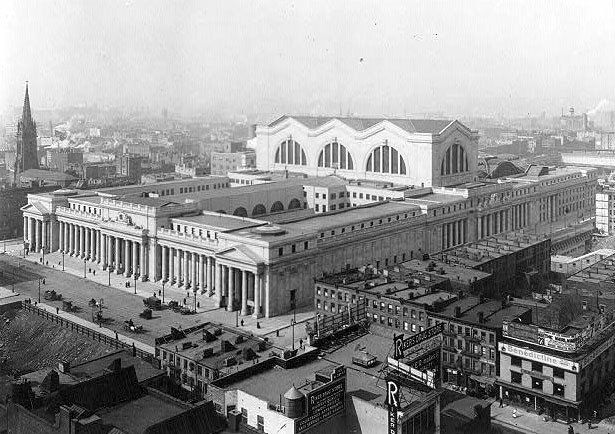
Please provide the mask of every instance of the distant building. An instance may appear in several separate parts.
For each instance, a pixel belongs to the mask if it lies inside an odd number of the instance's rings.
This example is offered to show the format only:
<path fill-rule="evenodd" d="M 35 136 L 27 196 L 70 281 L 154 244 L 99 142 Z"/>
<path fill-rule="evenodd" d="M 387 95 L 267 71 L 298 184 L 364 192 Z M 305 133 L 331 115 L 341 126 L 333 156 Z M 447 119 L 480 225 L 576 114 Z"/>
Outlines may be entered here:
<path fill-rule="evenodd" d="M 245 151 L 243 152 L 232 152 L 228 153 L 212 152 L 211 157 L 211 175 L 225 175 L 231 171 L 252 169 L 256 167 L 256 153 L 253 151 Z"/>
<path fill-rule="evenodd" d="M 28 195 L 43 192 L 49 192 L 58 188 L 55 186 L 44 186 L 34 185 L 36 186 L 22 188 L 18 187 L 14 188 L 0 189 L 0 240 L 12 239 L 13 238 L 23 237 L 23 228 L 21 207 L 27 205 L 28 201 Z"/>
<path fill-rule="evenodd" d="M 119 156 L 116 160 L 116 164 L 117 168 L 116 172 L 117 174 L 128 178 L 137 181 L 141 179 L 142 171 L 142 165 L 143 157 L 127 154 Z"/>
<path fill-rule="evenodd" d="M 615 132 L 602 132 L 596 133 L 595 140 L 595 150 L 615 150 Z"/>
<path fill-rule="evenodd" d="M 54 149 L 47 149 L 46 156 L 47 167 L 52 170 L 63 172 L 68 169 L 83 164 L 83 152 L 71 148 L 62 150 Z"/>
<path fill-rule="evenodd" d="M 117 165 L 110 163 L 90 163 L 82 166 L 82 175 L 83 179 L 104 179 L 116 176 L 117 170 Z"/>
<path fill-rule="evenodd" d="M 26 88 L 22 116 L 18 123 L 17 128 L 16 142 L 17 148 L 17 157 L 14 166 L 10 168 L 14 173 L 14 182 L 17 182 L 18 177 L 17 174 L 29 169 L 39 169 L 39 164 L 37 142 L 37 133 L 36 124 L 32 117 L 29 97 L 28 86 L 26 83 Z"/>
<path fill-rule="evenodd" d="M 123 144 L 122 153 L 127 154 L 148 158 L 150 154 L 151 146 L 149 142 L 143 141 L 137 141 L 133 142 L 127 142 Z"/>
<path fill-rule="evenodd" d="M 199 176 L 207 175 L 207 171 L 206 167 L 198 165 L 176 164 L 175 167 L 175 173 L 184 176 L 188 176 L 192 177 Z"/>
<path fill-rule="evenodd" d="M 583 131 L 587 131 L 589 129 L 589 125 L 588 118 L 586 113 L 579 115 L 575 115 L 574 108 L 570 108 L 568 115 L 561 114 L 560 122 L 560 126 L 563 130 L 571 132 Z"/>

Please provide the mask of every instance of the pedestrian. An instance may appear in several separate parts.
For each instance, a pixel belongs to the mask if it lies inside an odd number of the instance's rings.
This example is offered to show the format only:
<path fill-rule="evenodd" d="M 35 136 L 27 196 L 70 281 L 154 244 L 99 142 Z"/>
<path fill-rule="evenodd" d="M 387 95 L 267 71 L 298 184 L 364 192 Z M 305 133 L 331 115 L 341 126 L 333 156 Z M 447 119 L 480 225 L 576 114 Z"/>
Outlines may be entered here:
<path fill-rule="evenodd" d="M 60 315 L 59 314 L 59 307 L 56 307 L 56 314 Z"/>
<path fill-rule="evenodd" d="M 96 272 L 94 269 L 92 272 L 95 277 Z"/>
<path fill-rule="evenodd" d="M 512 412 L 512 416 L 513 418 L 517 418 L 517 411 L 515 407 Z"/>
<path fill-rule="evenodd" d="M 115 333 L 115 339 L 118 340 L 118 334 L 116 330 Z"/>
<path fill-rule="evenodd" d="M 257 322 L 257 329 L 260 329 L 261 327 L 260 322 Z"/>
<path fill-rule="evenodd" d="M 300 344 L 299 347 L 301 350 L 303 347 L 303 342 L 302 338 L 300 338 L 299 343 Z"/>
<path fill-rule="evenodd" d="M 500 397 L 499 400 L 499 408 L 503 408 L 503 397 Z"/>
<path fill-rule="evenodd" d="M 570 424 L 568 427 L 568 434 L 574 434 L 574 430 L 572 426 Z"/>
<path fill-rule="evenodd" d="M 161 290 L 158 290 L 158 295 L 161 296 Z"/>
<path fill-rule="evenodd" d="M 240 322 L 241 326 L 242 328 L 244 325 L 244 321 L 242 318 Z"/>
<path fill-rule="evenodd" d="M 200 308 L 200 302 L 197 302 L 197 308 Z"/>
<path fill-rule="evenodd" d="M 154 299 L 156 296 L 156 292 L 154 292 L 153 295 Z"/>
<path fill-rule="evenodd" d="M 186 298 L 183 299 L 183 304 L 186 305 Z"/>

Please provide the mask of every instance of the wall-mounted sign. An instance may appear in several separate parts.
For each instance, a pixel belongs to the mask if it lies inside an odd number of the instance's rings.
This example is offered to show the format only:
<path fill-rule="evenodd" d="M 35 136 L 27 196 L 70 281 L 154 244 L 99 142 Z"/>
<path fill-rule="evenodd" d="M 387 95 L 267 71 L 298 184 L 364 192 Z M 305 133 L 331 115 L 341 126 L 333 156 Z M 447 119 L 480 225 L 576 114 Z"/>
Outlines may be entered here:
<path fill-rule="evenodd" d="M 507 343 L 500 342 L 497 347 L 501 353 L 519 357 L 526 359 L 535 361 L 571 371 L 572 372 L 578 373 L 580 369 L 580 363 L 539 352 L 523 348 Z"/>
<path fill-rule="evenodd" d="M 412 335 L 404 339 L 404 335 L 394 335 L 394 353 L 393 358 L 397 360 L 404 357 L 404 352 L 421 343 L 429 339 L 439 339 L 443 331 L 444 322 L 427 329 L 422 332 Z"/>
<path fill-rule="evenodd" d="M 324 421 L 334 416 L 344 412 L 345 406 L 346 380 L 345 371 L 344 369 L 344 375 L 338 379 L 327 384 L 311 392 L 306 395 L 306 416 L 297 420 L 295 432 L 299 433 L 303 432 Z"/>
<path fill-rule="evenodd" d="M 395 380 L 391 379 L 387 379 L 387 392 L 385 404 L 387 405 L 388 409 L 388 420 L 387 429 L 389 434 L 397 434 L 398 427 L 398 423 L 397 412 L 400 406 L 400 386 Z"/>

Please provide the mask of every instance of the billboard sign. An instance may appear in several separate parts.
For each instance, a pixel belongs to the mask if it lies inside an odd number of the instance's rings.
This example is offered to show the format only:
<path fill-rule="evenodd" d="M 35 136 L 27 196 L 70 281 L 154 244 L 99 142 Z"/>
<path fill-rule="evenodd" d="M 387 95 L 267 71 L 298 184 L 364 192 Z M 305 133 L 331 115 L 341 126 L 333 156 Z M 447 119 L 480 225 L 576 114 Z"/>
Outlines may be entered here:
<path fill-rule="evenodd" d="M 404 335 L 394 335 L 394 353 L 393 357 L 396 361 L 404 357 L 404 352 L 427 340 L 434 339 L 432 340 L 440 339 L 443 331 L 444 322 L 416 334 L 411 335 L 404 339 Z"/>
<path fill-rule="evenodd" d="M 306 416 L 297 420 L 295 433 L 301 433 L 330 418 L 344 412 L 345 408 L 346 380 L 345 370 L 343 375 L 310 393 L 306 394 Z M 334 370 L 332 377 L 337 374 Z"/>

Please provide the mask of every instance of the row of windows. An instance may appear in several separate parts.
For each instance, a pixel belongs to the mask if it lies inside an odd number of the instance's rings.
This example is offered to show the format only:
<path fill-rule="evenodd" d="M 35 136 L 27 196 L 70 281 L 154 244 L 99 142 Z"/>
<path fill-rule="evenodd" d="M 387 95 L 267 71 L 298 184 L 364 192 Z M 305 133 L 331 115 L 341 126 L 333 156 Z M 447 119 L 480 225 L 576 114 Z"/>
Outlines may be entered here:
<path fill-rule="evenodd" d="M 279 247 L 278 250 L 278 256 L 280 257 L 284 255 L 284 247 Z M 291 247 L 291 253 L 296 253 L 297 251 L 297 245 L 295 244 L 293 244 L 289 247 Z M 308 241 L 305 241 L 303 244 L 303 250 L 308 250 L 309 245 Z"/>
<path fill-rule="evenodd" d="M 442 358 L 443 364 L 456 365 L 458 364 L 458 360 L 463 360 L 463 364 L 467 370 L 473 369 L 473 371 L 482 373 L 483 375 L 494 376 L 496 371 L 495 366 L 489 363 L 482 362 L 475 360 L 473 360 L 467 357 L 463 357 L 455 353 L 449 353 L 446 351 L 442 351 Z"/>
<path fill-rule="evenodd" d="M 405 213 L 403 218 L 406 219 L 411 215 L 412 217 L 416 216 L 416 212 L 410 213 Z M 364 229 L 368 223 L 360 223 L 360 229 Z M 388 217 L 386 220 L 387 224 L 393 221 L 393 217 Z M 336 230 L 331 230 L 329 235 L 333 236 L 336 234 Z M 380 225 L 384 223 L 385 219 L 379 219 L 378 224 Z M 350 226 L 350 231 L 355 231 L 356 227 L 355 225 Z M 395 216 L 395 220 L 398 221 L 402 218 L 400 215 Z M 320 238 L 324 238 L 326 233 L 321 231 Z M 341 228 L 340 233 L 345 233 L 347 228 Z M 372 221 L 369 223 L 369 227 L 373 227 L 375 223 Z"/>
<path fill-rule="evenodd" d="M 543 385 L 544 387 L 544 380 L 541 378 L 531 377 L 531 388 L 535 390 L 539 390 L 544 392 Z M 564 385 L 556 383 L 553 383 L 553 395 L 564 397 Z M 522 373 L 514 371 L 510 371 L 511 377 L 511 383 L 522 384 Z"/>
<path fill-rule="evenodd" d="M 177 232 L 186 233 L 201 237 L 205 236 L 208 239 L 217 239 L 217 232 L 190 227 L 186 225 L 177 224 L 177 225 L 172 224 L 171 227 L 172 230 L 176 230 Z"/>

